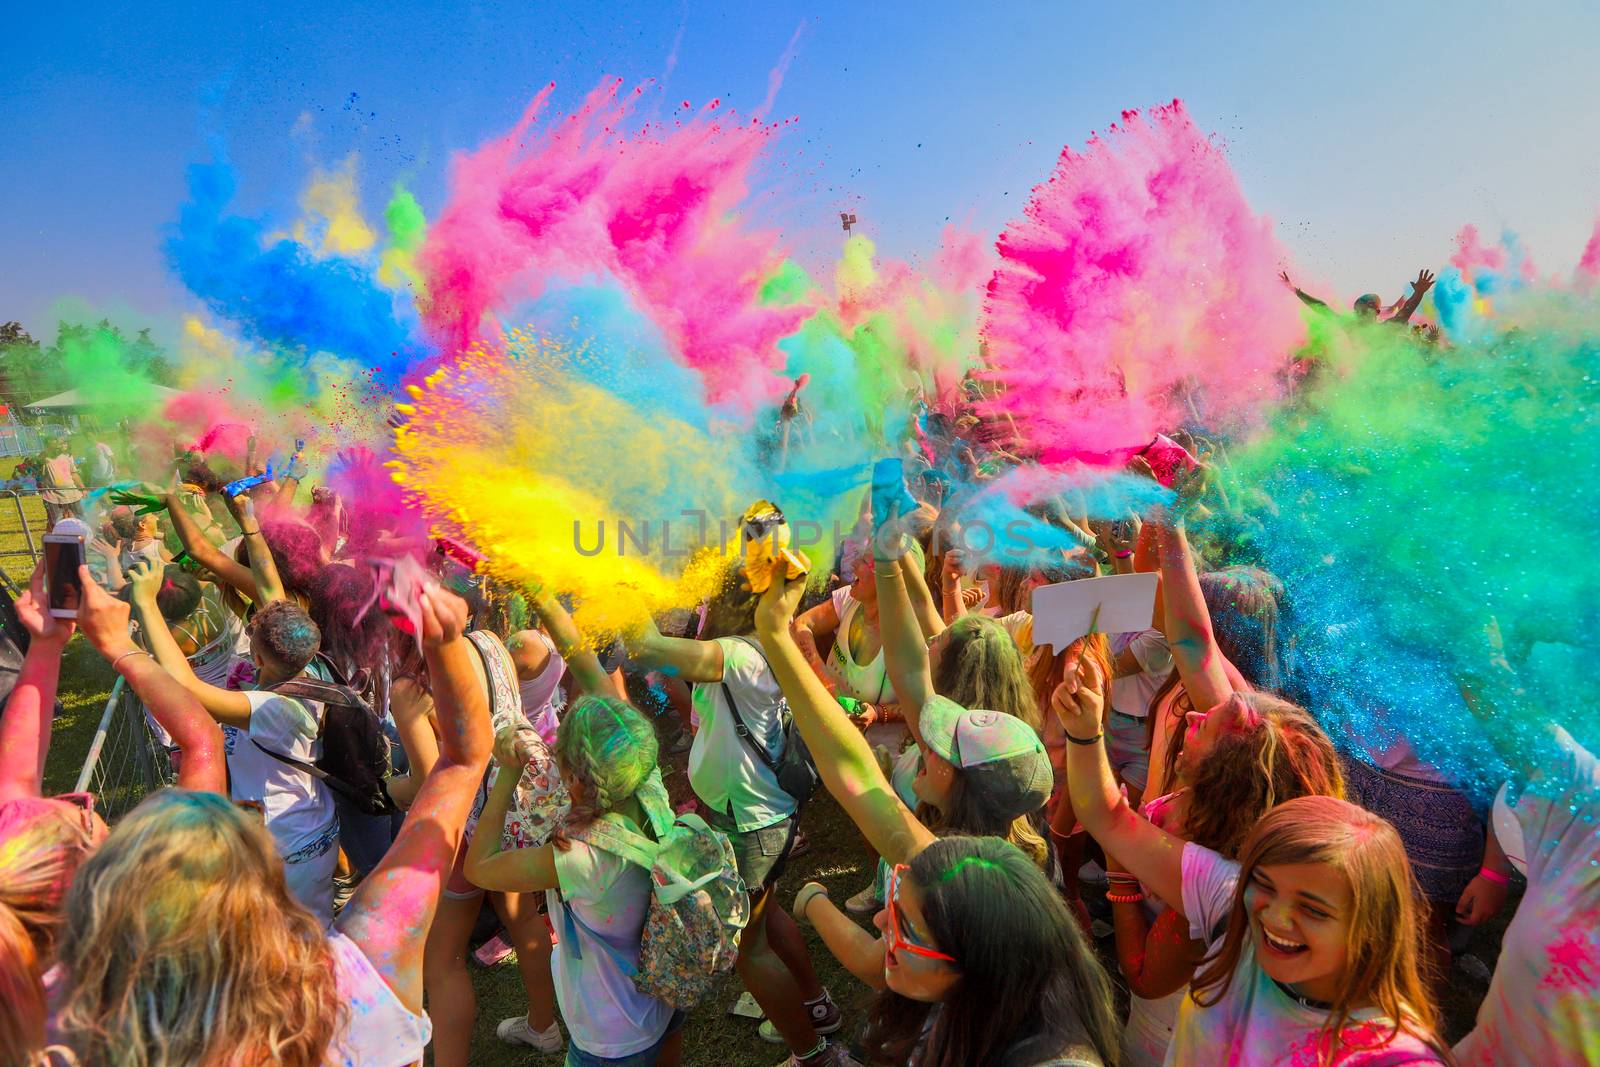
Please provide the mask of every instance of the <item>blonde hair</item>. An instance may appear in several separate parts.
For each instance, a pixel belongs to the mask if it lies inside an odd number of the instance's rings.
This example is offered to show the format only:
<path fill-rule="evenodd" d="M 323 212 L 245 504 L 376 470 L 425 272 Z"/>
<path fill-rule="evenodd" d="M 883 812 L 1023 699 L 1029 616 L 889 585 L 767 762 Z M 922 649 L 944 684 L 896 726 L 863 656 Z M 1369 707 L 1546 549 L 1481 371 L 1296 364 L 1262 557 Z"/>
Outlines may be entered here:
<path fill-rule="evenodd" d="M 1418 891 L 1398 833 L 1387 821 L 1345 800 L 1326 796 L 1304 796 L 1284 802 L 1264 815 L 1242 848 L 1239 875 L 1223 944 L 1203 964 L 1192 983 L 1192 999 L 1203 1008 L 1216 1004 L 1228 991 L 1251 930 L 1244 899 L 1256 869 L 1265 865 L 1324 864 L 1347 879 L 1353 899 L 1346 945 L 1346 963 L 1339 990 L 1320 1035 L 1319 1064 L 1333 1063 L 1346 1025 L 1356 1010 L 1373 1005 L 1392 1023 L 1371 1048 L 1385 1048 L 1402 1029 L 1425 1042 L 1448 1063 L 1453 1063 L 1448 1048 L 1437 1035 L 1438 1020 L 1421 975 L 1422 933 L 1417 912 Z"/>
<path fill-rule="evenodd" d="M 68 895 L 57 955 L 67 975 L 58 1019 L 63 1038 L 85 1062 L 130 1067 L 284 1065 L 302 1067 L 320 1066 L 343 1018 L 330 953 L 321 924 L 290 895 L 273 842 L 262 823 L 215 794 L 167 788 L 146 800 L 122 821 L 80 870 Z"/>

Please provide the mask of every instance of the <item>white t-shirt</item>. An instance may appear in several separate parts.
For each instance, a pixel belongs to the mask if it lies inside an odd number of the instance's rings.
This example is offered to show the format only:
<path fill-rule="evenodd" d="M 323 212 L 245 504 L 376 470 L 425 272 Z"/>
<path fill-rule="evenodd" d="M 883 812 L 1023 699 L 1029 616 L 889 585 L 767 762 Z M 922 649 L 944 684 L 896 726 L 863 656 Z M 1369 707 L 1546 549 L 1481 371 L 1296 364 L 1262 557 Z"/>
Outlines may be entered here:
<path fill-rule="evenodd" d="M 541 631 L 530 631 L 547 647 L 549 657 L 540 673 L 534 679 L 518 681 L 523 713 L 547 745 L 553 745 L 559 722 L 557 713 L 559 685 L 565 669 L 565 661 L 556 650 L 553 641 Z"/>
<path fill-rule="evenodd" d="M 691 699 L 700 724 L 689 754 L 688 775 L 697 798 L 717 812 L 731 817 L 741 833 L 765 828 L 793 815 L 797 802 L 778 785 L 776 777 L 739 736 L 719 683 L 696 683 Z M 781 690 L 762 656 L 748 641 L 723 637 L 715 642 L 723 652 L 723 679 L 737 702 L 741 716 L 752 737 L 775 759 L 783 752 L 782 719 L 786 709 Z"/>
<path fill-rule="evenodd" d="M 1145 718 L 1149 712 L 1151 700 L 1172 670 L 1173 662 L 1167 639 L 1159 630 L 1149 629 L 1143 631 L 1115 634 L 1110 637 L 1110 650 L 1113 659 L 1130 650 L 1142 670 L 1133 674 L 1113 679 L 1111 685 L 1112 707 L 1114 711 L 1130 717 Z"/>
<path fill-rule="evenodd" d="M 230 726 L 222 726 L 232 800 L 260 803 L 265 813 L 265 824 L 286 864 L 309 861 L 327 853 L 336 843 L 339 822 L 332 798 L 324 784 L 307 772 L 276 759 L 261 750 L 253 741 L 275 752 L 311 764 L 322 754 L 318 735 L 320 706 L 269 692 L 248 691 L 243 694 L 251 704 L 249 735 Z"/>
<path fill-rule="evenodd" d="M 1557 726 L 1554 739 L 1535 764 L 1545 769 L 1544 776 L 1531 783 L 1511 808 L 1524 834 L 1528 888 L 1504 935 L 1499 959 L 1474 1029 L 1454 1049 L 1463 1067 L 1514 1064 L 1553 1067 L 1557 1064 L 1600 1063 L 1600 849 L 1600 763 Z"/>
<path fill-rule="evenodd" d="M 833 646 L 826 663 L 840 694 L 875 704 L 896 702 L 893 686 L 889 679 L 881 647 L 873 658 L 864 664 L 858 664 L 850 653 L 849 636 L 855 614 L 864 609 L 851 595 L 848 586 L 842 586 L 832 592 L 831 600 L 839 621 Z"/>
<path fill-rule="evenodd" d="M 346 1024 L 330 1044 L 324 1062 L 330 1067 L 403 1067 L 420 1062 L 433 1032 L 428 1015 L 413 1013 L 407 1009 L 357 945 L 344 935 L 335 931 L 328 934 L 328 944 L 332 955 L 338 999 L 346 1006 Z"/>
<path fill-rule="evenodd" d="M 568 850 L 554 852 L 560 895 L 550 894 L 551 919 L 559 938 L 551 963 L 558 1004 L 574 1045 L 595 1057 L 622 1058 L 648 1049 L 664 1035 L 673 1015 L 673 1007 L 641 993 L 610 953 L 594 940 L 598 936 L 630 962 L 636 964 L 652 891 L 648 870 L 575 839 Z M 564 910 L 570 907 L 583 925 L 569 924 Z"/>
<path fill-rule="evenodd" d="M 1166 1061 L 1167 1066 L 1225 1064 L 1231 1067 L 1293 1067 L 1315 1064 L 1327 1013 L 1304 1005 L 1284 991 L 1254 960 L 1252 940 L 1248 938 L 1226 995 L 1209 1007 L 1198 1006 L 1190 994 L 1184 998 Z M 1182 898 L 1192 937 L 1209 940 L 1208 953 L 1217 952 L 1223 937 L 1211 940 L 1211 933 L 1221 929 L 1228 919 L 1241 865 L 1193 843 L 1185 843 L 1182 855 Z M 1357 1067 L 1381 1063 L 1385 1067 L 1443 1063 L 1421 1040 L 1403 1032 L 1381 1049 L 1346 1052 L 1343 1047 L 1369 1045 L 1388 1032 L 1391 1025 L 1375 1010 L 1356 1011 L 1342 1032 L 1341 1050 L 1329 1067 Z"/>

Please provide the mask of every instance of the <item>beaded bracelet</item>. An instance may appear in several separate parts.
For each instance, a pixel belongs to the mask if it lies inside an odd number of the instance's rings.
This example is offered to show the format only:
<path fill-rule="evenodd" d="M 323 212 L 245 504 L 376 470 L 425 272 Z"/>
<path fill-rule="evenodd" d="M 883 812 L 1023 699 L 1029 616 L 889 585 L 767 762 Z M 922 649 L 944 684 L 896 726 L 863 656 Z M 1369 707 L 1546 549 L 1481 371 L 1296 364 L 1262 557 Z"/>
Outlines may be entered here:
<path fill-rule="evenodd" d="M 1145 900 L 1145 895 L 1141 892 L 1124 894 L 1108 893 L 1106 895 L 1106 900 L 1112 903 L 1135 903 Z"/>

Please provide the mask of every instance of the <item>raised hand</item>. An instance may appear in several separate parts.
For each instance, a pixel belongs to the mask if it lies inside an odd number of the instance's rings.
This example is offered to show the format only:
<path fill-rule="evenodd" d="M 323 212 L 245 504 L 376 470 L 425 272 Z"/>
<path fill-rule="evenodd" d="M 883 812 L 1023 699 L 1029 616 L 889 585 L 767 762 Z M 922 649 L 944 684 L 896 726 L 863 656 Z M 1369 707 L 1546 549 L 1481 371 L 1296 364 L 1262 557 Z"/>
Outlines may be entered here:
<path fill-rule="evenodd" d="M 774 580 L 762 595 L 755 612 L 755 623 L 758 634 L 771 634 L 786 631 L 790 625 L 804 592 L 806 580 L 805 576 L 788 581 L 782 572 L 774 573 Z"/>
<path fill-rule="evenodd" d="M 420 616 L 420 635 L 424 646 L 437 647 L 460 638 L 467 630 L 470 620 L 470 612 L 467 604 L 462 598 L 436 584 L 431 584 L 422 590 L 419 600 Z"/>
<path fill-rule="evenodd" d="M 84 592 L 77 619 L 78 628 L 102 655 L 111 658 L 134 647 L 129 634 L 130 605 L 106 592 L 94 579 L 87 566 L 79 567 L 79 578 Z"/>
<path fill-rule="evenodd" d="M 1069 646 L 1063 681 L 1051 694 L 1051 706 L 1069 737 L 1088 738 L 1101 732 L 1106 696 L 1106 680 L 1095 658 L 1084 654 L 1084 639 L 1080 640 Z"/>
<path fill-rule="evenodd" d="M 146 605 L 154 605 L 165 578 L 165 567 L 159 567 L 147 559 L 141 559 L 130 568 L 127 575 L 131 589 L 131 600 Z"/>
<path fill-rule="evenodd" d="M 1419 299 L 1434 284 L 1435 274 L 1423 268 L 1419 273 L 1413 284 L 1413 297 Z"/>
<path fill-rule="evenodd" d="M 32 573 L 29 586 L 13 603 L 18 618 L 33 640 L 64 645 L 75 630 L 74 620 L 54 618 L 48 611 L 48 600 L 44 585 L 44 564 L 42 559 Z"/>

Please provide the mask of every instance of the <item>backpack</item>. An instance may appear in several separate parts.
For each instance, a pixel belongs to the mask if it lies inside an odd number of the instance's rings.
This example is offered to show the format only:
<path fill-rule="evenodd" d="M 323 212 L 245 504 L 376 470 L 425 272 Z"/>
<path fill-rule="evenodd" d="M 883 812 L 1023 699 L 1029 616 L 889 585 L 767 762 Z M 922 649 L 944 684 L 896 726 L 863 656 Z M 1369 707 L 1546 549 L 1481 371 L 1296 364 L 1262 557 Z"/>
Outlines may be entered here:
<path fill-rule="evenodd" d="M 390 814 L 399 810 L 386 790 L 390 764 L 389 740 L 376 713 L 361 695 L 340 681 L 327 682 L 303 674 L 266 688 L 262 691 L 322 703 L 324 710 L 317 737 L 322 743 L 322 754 L 313 764 L 278 753 L 251 738 L 251 742 L 265 754 L 314 776 L 348 800 L 358 811 L 370 815 Z M 318 658 L 336 679 L 340 675 L 330 662 L 319 654 Z"/>
<path fill-rule="evenodd" d="M 821 776 L 785 701 L 780 717 L 783 746 L 778 758 L 770 756 L 765 745 L 757 741 L 745 723 L 729 686 L 725 679 L 720 684 L 727 705 L 733 717 L 736 732 L 767 769 L 772 772 L 780 788 L 796 800 L 802 808 L 821 783 Z M 752 647 L 767 664 L 765 653 L 756 643 L 744 638 L 735 638 Z"/>
<path fill-rule="evenodd" d="M 566 835 L 649 870 L 653 891 L 641 940 L 637 966 L 580 920 L 570 905 L 562 907 L 567 927 L 566 936 L 578 958 L 583 958 L 576 929 L 583 927 L 631 979 L 640 992 L 681 1010 L 691 1010 L 710 991 L 717 977 L 731 970 L 737 960 L 741 933 L 750 916 L 750 897 L 738 873 L 731 841 L 695 814 L 678 815 L 673 822 L 652 813 L 652 823 L 662 827 L 655 842 L 639 832 L 631 821 L 613 813 Z"/>

